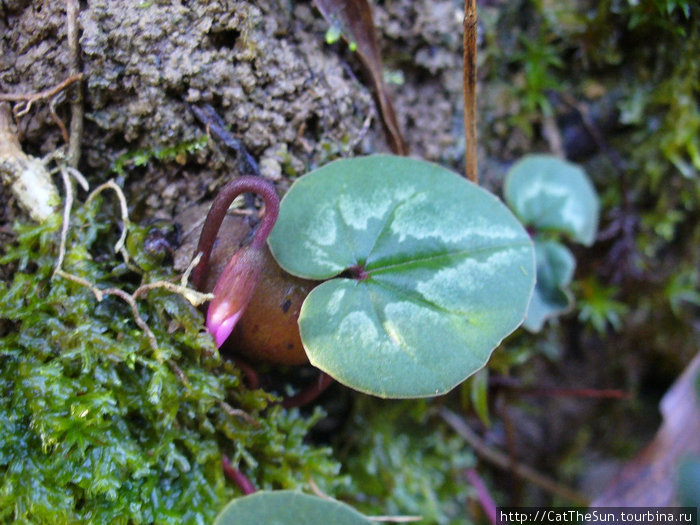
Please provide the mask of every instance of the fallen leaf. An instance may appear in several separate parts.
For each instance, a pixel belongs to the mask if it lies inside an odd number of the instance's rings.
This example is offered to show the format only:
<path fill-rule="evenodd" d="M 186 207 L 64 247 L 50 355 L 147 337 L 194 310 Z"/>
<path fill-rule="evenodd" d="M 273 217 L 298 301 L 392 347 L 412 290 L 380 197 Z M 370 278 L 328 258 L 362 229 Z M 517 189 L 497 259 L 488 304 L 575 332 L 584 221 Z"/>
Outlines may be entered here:
<path fill-rule="evenodd" d="M 408 147 L 401 132 L 392 103 L 383 78 L 383 70 L 380 49 L 374 26 L 371 9 L 367 0 L 315 0 L 316 5 L 324 17 L 333 27 L 338 28 L 353 50 L 357 52 L 370 77 L 378 104 L 390 147 L 393 153 L 400 155 L 408 155 Z"/>
<path fill-rule="evenodd" d="M 676 491 L 679 469 L 683 460 L 694 454 L 700 454 L 700 401 L 695 387 L 700 369 L 700 352 L 687 367 L 683 373 L 664 396 L 660 404 L 663 422 L 661 427 L 652 441 L 638 456 L 626 464 L 600 496 L 594 500 L 591 507 L 660 507 L 678 505 Z"/>

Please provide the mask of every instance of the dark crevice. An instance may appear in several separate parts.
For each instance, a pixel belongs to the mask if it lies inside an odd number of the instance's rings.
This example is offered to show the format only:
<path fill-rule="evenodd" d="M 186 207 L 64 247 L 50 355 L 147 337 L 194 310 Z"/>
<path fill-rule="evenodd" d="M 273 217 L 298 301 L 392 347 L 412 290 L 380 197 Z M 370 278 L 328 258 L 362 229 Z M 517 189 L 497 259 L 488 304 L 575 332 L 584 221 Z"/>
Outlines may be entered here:
<path fill-rule="evenodd" d="M 229 49 L 233 49 L 237 41 L 241 35 L 240 31 L 236 29 L 223 29 L 221 30 L 212 30 L 209 34 L 209 38 L 213 46 L 218 49 L 224 48 Z"/>
<path fill-rule="evenodd" d="M 369 274 L 368 274 L 363 266 L 359 264 L 352 266 L 345 270 L 336 277 L 340 278 L 344 278 L 351 279 L 359 281 L 363 281 L 369 278 Z"/>
<path fill-rule="evenodd" d="M 8 28 L 10 27 L 9 20 L 8 10 L 6 4 L 4 0 L 0 0 L 0 9 L 1 13 L 0 18 L 4 23 L 4 25 Z"/>
<path fill-rule="evenodd" d="M 180 85 L 174 86 L 176 85 L 165 86 L 164 89 L 165 96 L 169 98 L 177 101 L 182 100 L 183 96 L 187 91 L 189 89 L 189 85 L 187 81 L 183 81 Z"/>

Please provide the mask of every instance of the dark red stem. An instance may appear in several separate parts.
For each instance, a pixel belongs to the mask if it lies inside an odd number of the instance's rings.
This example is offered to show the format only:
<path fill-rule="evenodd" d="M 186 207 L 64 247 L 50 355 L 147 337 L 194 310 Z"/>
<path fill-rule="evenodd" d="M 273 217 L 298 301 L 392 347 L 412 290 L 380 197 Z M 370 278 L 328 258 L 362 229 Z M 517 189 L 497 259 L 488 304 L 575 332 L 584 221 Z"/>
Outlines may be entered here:
<path fill-rule="evenodd" d="M 480 504 L 486 516 L 491 524 L 496 525 L 497 521 L 497 506 L 490 494 L 490 493 L 475 469 L 471 468 L 466 471 L 467 480 L 471 483 L 475 490 Z"/>
<path fill-rule="evenodd" d="M 239 487 L 244 495 L 248 495 L 258 491 L 249 479 L 242 474 L 239 470 L 232 466 L 229 459 L 224 455 L 222 458 L 222 467 L 225 475 Z"/>
<path fill-rule="evenodd" d="M 238 368 L 242 371 L 246 379 L 247 387 L 252 390 L 260 388 L 260 380 L 258 375 L 255 369 L 249 364 L 245 360 L 235 357 L 227 355 L 227 358 L 233 361 Z"/>
<path fill-rule="evenodd" d="M 519 380 L 507 377 L 499 376 L 492 376 L 489 381 L 490 386 L 499 387 L 515 390 L 522 395 L 546 396 L 551 397 L 567 397 L 590 398 L 613 399 L 631 399 L 632 394 L 623 390 L 615 389 L 573 388 L 543 387 L 537 387 L 523 384 Z"/>
<path fill-rule="evenodd" d="M 291 408 L 304 406 L 315 400 L 319 396 L 334 382 L 334 378 L 323 372 L 321 372 L 318 378 L 311 383 L 294 396 L 285 398 L 281 403 L 284 408 Z"/>
<path fill-rule="evenodd" d="M 201 232 L 196 254 L 202 253 L 200 261 L 191 274 L 190 281 L 197 289 L 201 289 L 208 266 L 212 249 L 221 225 L 232 202 L 238 195 L 249 192 L 257 194 L 262 198 L 265 208 L 265 214 L 251 243 L 252 248 L 262 248 L 277 219 L 279 211 L 279 198 L 273 185 L 261 178 L 249 175 L 239 177 L 225 185 L 216 196 L 212 204 Z"/>

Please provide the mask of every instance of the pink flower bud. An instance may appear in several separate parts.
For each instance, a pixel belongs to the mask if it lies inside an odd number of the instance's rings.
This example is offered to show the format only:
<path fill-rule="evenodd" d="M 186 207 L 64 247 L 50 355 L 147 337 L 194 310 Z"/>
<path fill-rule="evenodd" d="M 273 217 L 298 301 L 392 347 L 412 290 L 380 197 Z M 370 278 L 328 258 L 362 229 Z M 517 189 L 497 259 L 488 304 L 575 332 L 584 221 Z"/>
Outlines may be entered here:
<path fill-rule="evenodd" d="M 208 266 L 211 253 L 218 231 L 232 201 L 241 193 L 252 192 L 261 196 L 265 205 L 265 215 L 250 244 L 239 249 L 233 256 L 219 278 L 213 291 L 215 297 L 209 305 L 206 324 L 209 331 L 214 337 L 218 348 L 222 345 L 230 335 L 252 298 L 262 273 L 265 243 L 277 219 L 279 210 L 279 198 L 272 184 L 256 176 L 242 176 L 226 184 L 215 198 L 210 209 L 202 229 L 197 250 L 201 255 L 200 261 L 191 274 L 191 281 L 197 289 L 201 289 Z"/>
<path fill-rule="evenodd" d="M 221 347 L 232 332 L 236 324 L 251 300 L 261 277 L 264 258 L 264 253 L 260 247 L 255 243 L 238 250 L 229 262 L 219 278 L 213 291 L 215 297 L 209 305 L 206 324 L 209 331 L 214 337 L 217 347 Z"/>

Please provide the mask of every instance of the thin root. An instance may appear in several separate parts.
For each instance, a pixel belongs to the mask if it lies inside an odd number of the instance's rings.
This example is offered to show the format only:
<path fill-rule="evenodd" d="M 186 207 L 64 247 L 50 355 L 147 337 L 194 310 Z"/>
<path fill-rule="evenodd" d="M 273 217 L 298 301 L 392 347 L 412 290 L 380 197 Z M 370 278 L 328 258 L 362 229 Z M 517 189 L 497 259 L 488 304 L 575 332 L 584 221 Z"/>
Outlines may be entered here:
<path fill-rule="evenodd" d="M 128 252 L 124 249 L 128 229 L 130 224 L 128 213 L 128 206 L 122 189 L 115 183 L 113 179 L 112 179 L 95 188 L 88 197 L 85 204 L 90 203 L 93 198 L 106 189 L 112 189 L 116 194 L 120 204 L 120 209 L 123 225 L 121 234 L 114 248 L 115 252 L 121 254 L 124 259 L 125 263 L 129 264 L 129 259 Z"/>
<path fill-rule="evenodd" d="M 63 139 L 66 144 L 69 142 L 69 136 L 68 131 L 65 125 L 61 119 L 56 112 L 56 106 L 58 102 L 62 100 L 62 92 L 53 97 L 49 104 L 49 111 L 52 118 L 59 128 Z"/>
<path fill-rule="evenodd" d="M 72 175 L 84 189 L 88 190 L 88 183 L 78 170 L 67 166 L 61 166 L 60 171 L 65 188 L 65 198 L 58 256 L 53 275 L 69 280 L 87 288 L 93 293 L 97 301 L 101 302 L 107 294 L 119 297 L 130 306 L 134 321 L 147 337 L 150 346 L 158 362 L 163 362 L 158 349 L 158 342 L 153 332 L 145 321 L 140 315 L 136 301 L 139 296 L 152 289 L 163 288 L 182 295 L 194 304 L 200 303 L 210 299 L 210 294 L 203 294 L 181 285 L 163 281 L 142 285 L 132 294 L 118 288 L 113 287 L 102 289 L 85 279 L 65 271 L 62 267 L 65 257 L 67 240 L 70 223 L 70 216 L 74 198 L 70 175 Z M 125 197 L 121 189 L 114 181 L 110 180 L 95 189 L 88 197 L 86 204 L 90 202 L 95 196 L 106 189 L 113 189 L 118 196 L 124 226 L 120 238 L 115 247 L 115 251 L 120 252 L 128 265 L 128 255 L 124 247 L 127 231 L 129 224 L 128 209 Z M 174 361 L 168 359 L 167 364 L 186 387 L 190 386 L 187 376 Z M 188 274 L 183 277 L 182 283 L 186 282 Z"/>
<path fill-rule="evenodd" d="M 31 105 L 33 102 L 52 97 L 60 92 L 73 83 L 82 79 L 84 75 L 81 73 L 69 77 L 63 81 L 51 88 L 35 93 L 6 94 L 0 93 L 0 101 L 19 102 L 25 102 Z"/>
<path fill-rule="evenodd" d="M 550 493 L 585 506 L 589 503 L 587 498 L 571 489 L 548 477 L 536 471 L 528 465 L 512 461 L 507 455 L 489 445 L 472 430 L 462 418 L 445 407 L 441 407 L 438 412 L 441 418 L 460 436 L 473 448 L 476 455 L 499 468 L 510 471 L 515 475 L 536 485 Z"/>
<path fill-rule="evenodd" d="M 15 102 L 13 109 L 13 114 L 16 121 L 30 111 L 34 103 L 46 99 L 53 99 L 49 106 L 49 110 L 52 117 L 56 122 L 61 130 L 62 135 L 68 144 L 69 137 L 64 124 L 56 114 L 53 105 L 55 105 L 55 97 L 72 84 L 81 80 L 85 76 L 81 73 L 76 73 L 54 86 L 45 90 L 34 93 L 19 93 L 15 94 L 9 93 L 0 93 L 0 101 Z"/>
<path fill-rule="evenodd" d="M 213 299 L 214 295 L 210 293 L 202 293 L 185 286 L 166 281 L 158 281 L 142 285 L 133 293 L 134 299 L 153 289 L 162 288 L 174 293 L 181 295 L 186 299 L 194 306 L 199 306 Z"/>
<path fill-rule="evenodd" d="M 221 401 L 219 404 L 222 409 L 229 415 L 234 417 L 238 417 L 242 419 L 249 424 L 256 427 L 260 427 L 260 423 L 249 414 L 243 410 L 234 408 L 231 405 L 224 401 Z"/>

